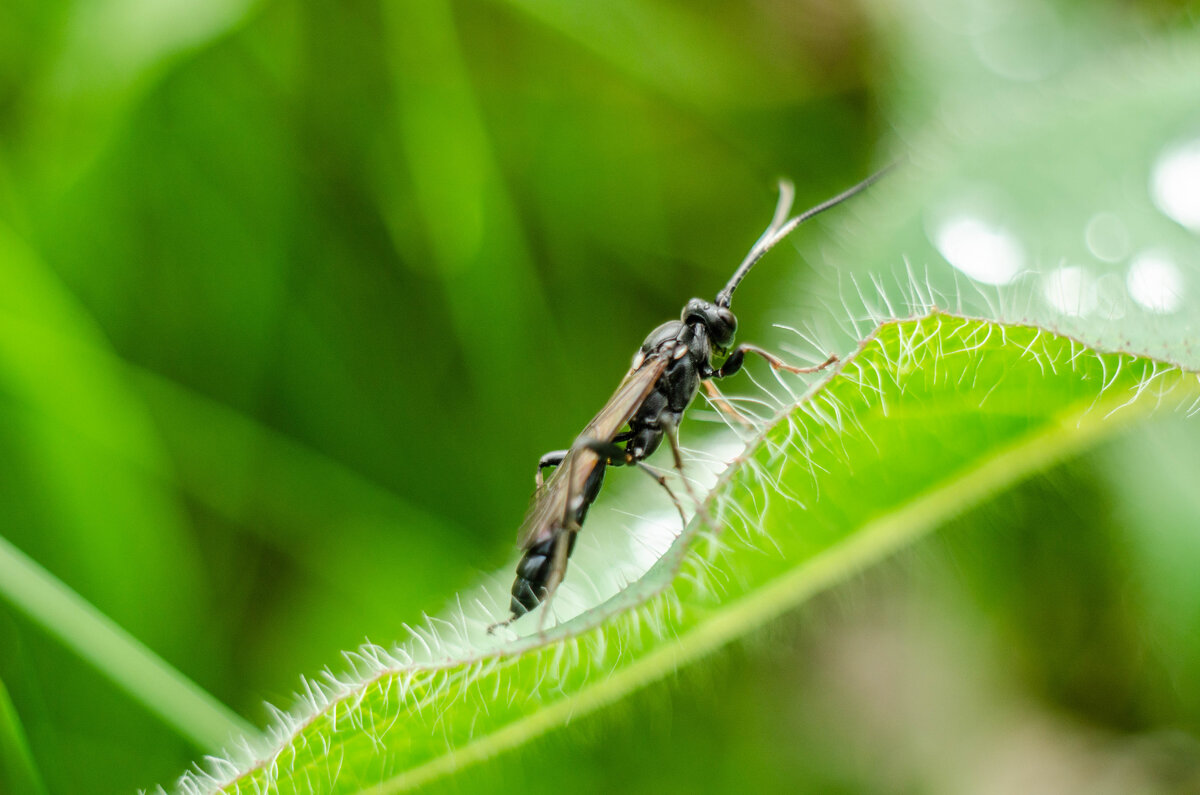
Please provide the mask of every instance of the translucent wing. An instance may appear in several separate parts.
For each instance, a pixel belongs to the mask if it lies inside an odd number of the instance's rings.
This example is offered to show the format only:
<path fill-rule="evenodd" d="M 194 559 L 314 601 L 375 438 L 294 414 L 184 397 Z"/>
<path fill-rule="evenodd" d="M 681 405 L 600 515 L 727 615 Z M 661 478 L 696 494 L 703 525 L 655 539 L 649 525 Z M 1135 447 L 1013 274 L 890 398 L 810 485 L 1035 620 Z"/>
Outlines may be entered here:
<path fill-rule="evenodd" d="M 628 372 L 611 398 L 585 428 L 550 478 L 534 493 L 518 535 L 518 544 L 523 549 L 527 549 L 549 538 L 563 526 L 568 515 L 568 500 L 571 494 L 582 494 L 588 477 L 601 460 L 596 453 L 579 445 L 582 440 L 611 441 L 636 412 L 654 388 L 669 362 L 668 353 L 674 348 L 674 339 L 645 356 L 639 364 Z"/>

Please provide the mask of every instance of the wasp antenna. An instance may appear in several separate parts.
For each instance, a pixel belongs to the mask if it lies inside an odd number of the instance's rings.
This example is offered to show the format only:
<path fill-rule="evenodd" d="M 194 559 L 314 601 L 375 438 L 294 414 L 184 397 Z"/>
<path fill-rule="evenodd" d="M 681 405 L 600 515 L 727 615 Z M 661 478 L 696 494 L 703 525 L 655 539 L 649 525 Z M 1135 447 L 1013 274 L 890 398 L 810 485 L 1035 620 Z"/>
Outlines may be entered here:
<path fill-rule="evenodd" d="M 760 239 L 760 241 L 777 231 L 786 221 L 791 209 L 794 198 L 794 184 L 786 178 L 780 178 L 778 183 L 779 197 L 771 224 Z"/>
<path fill-rule="evenodd" d="M 777 235 L 780 229 L 787 221 L 794 198 L 794 184 L 786 178 L 780 178 L 778 184 L 779 196 L 771 223 L 758 239 L 752 248 L 752 252 L 765 245 L 768 250 L 772 244 L 767 242 Z"/>
<path fill-rule="evenodd" d="M 839 194 L 811 208 L 788 220 L 784 221 L 790 209 L 794 194 L 792 182 L 781 178 L 779 185 L 780 195 L 774 216 L 770 225 L 750 250 L 729 281 L 717 296 L 715 302 L 717 306 L 728 308 L 731 303 L 732 295 L 741 281 L 757 262 L 781 240 L 793 231 L 798 225 L 825 211 L 834 207 L 868 188 L 895 167 L 893 163 Z"/>

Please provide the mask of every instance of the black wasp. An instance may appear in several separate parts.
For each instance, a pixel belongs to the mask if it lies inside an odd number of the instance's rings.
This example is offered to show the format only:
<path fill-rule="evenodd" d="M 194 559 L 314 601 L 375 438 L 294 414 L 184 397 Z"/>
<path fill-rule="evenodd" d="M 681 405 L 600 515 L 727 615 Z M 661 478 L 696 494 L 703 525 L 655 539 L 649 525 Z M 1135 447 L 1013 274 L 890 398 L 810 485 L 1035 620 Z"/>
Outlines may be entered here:
<path fill-rule="evenodd" d="M 633 359 L 632 366 L 611 398 L 568 449 L 548 453 L 540 459 L 535 476 L 536 488 L 519 533 L 519 545 L 523 552 L 511 593 L 510 618 L 489 627 L 489 632 L 531 611 L 552 595 L 564 577 L 568 559 L 588 509 L 598 495 L 607 466 L 639 466 L 666 487 L 666 480 L 642 462 L 667 438 L 672 449 L 676 468 L 683 469 L 676 431 L 683 413 L 704 381 L 731 376 L 742 367 L 747 352 L 761 356 L 775 368 L 795 373 L 813 373 L 837 361 L 836 355 L 816 367 L 802 368 L 790 366 L 774 355 L 753 345 L 741 344 L 730 352 L 719 367 L 712 366 L 713 354 L 724 356 L 733 342 L 737 321 L 730 308 L 732 296 L 740 281 L 769 250 L 804 221 L 843 202 L 875 182 L 884 172 L 879 172 L 850 189 L 789 219 L 793 190 L 789 182 L 781 182 L 779 199 L 771 224 L 760 237 L 712 304 L 696 297 L 687 302 L 679 320 L 667 321 L 651 332 Z M 543 480 L 543 469 L 556 467 L 549 480 Z M 684 512 L 672 493 L 676 506 Z"/>

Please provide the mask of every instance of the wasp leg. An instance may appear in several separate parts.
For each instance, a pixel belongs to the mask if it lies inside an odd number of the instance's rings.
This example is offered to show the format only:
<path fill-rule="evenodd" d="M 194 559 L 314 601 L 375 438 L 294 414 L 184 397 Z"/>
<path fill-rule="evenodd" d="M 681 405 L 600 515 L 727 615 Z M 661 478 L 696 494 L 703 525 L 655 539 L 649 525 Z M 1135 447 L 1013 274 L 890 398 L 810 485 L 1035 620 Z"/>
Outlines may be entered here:
<path fill-rule="evenodd" d="M 558 450 L 547 453 L 540 458 L 535 475 L 535 485 L 539 489 L 544 485 L 543 470 L 546 468 L 559 466 L 568 454 L 569 450 Z"/>
<path fill-rule="evenodd" d="M 660 420 L 660 425 L 669 443 L 673 456 L 675 467 L 679 473 L 690 498 L 697 505 L 699 510 L 703 510 L 702 504 L 695 493 L 690 482 L 684 474 L 682 454 L 679 442 L 676 424 L 664 415 Z"/>
<path fill-rule="evenodd" d="M 802 374 L 817 372 L 839 361 L 837 354 L 831 354 L 827 360 L 821 364 L 813 367 L 800 368 L 786 364 L 782 359 L 765 350 L 749 344 L 742 344 L 737 347 L 724 362 L 720 368 L 713 373 L 713 377 L 723 378 L 733 374 L 740 370 L 743 365 L 746 353 L 754 353 L 767 360 L 773 368 L 786 370 L 793 373 Z"/>
<path fill-rule="evenodd" d="M 556 450 L 543 455 L 539 461 L 535 475 L 535 483 L 537 488 L 541 488 L 544 483 L 543 469 L 559 466 L 569 453 L 569 450 Z M 626 441 L 633 436 L 633 431 L 625 431 L 614 436 L 614 442 L 619 442 Z"/>
<path fill-rule="evenodd" d="M 727 414 L 744 426 L 752 428 L 755 426 L 748 419 L 734 408 L 724 397 L 716 385 L 710 380 L 703 380 L 701 383 L 713 404 L 721 411 Z"/>
<path fill-rule="evenodd" d="M 645 463 L 640 461 L 635 463 L 638 468 L 645 472 L 659 484 L 668 494 L 680 516 L 683 529 L 686 530 L 687 524 L 687 519 L 682 504 L 667 482 L 666 477 Z"/>
<path fill-rule="evenodd" d="M 600 456 L 608 465 L 617 466 L 632 465 L 636 462 L 632 455 L 615 442 L 623 440 L 619 438 L 615 441 L 607 442 L 591 439 L 583 439 L 577 443 L 579 447 L 590 450 Z M 623 435 L 627 440 L 628 435 Z"/>
<path fill-rule="evenodd" d="M 594 452 L 606 459 L 607 463 L 612 466 L 621 466 L 625 465 L 636 466 L 646 473 L 664 488 L 678 511 L 685 529 L 687 522 L 686 515 L 678 498 L 670 487 L 665 477 L 653 468 L 641 461 L 616 444 L 597 440 L 582 440 L 581 446 Z M 618 439 L 633 435 L 629 433 L 620 435 Z"/>

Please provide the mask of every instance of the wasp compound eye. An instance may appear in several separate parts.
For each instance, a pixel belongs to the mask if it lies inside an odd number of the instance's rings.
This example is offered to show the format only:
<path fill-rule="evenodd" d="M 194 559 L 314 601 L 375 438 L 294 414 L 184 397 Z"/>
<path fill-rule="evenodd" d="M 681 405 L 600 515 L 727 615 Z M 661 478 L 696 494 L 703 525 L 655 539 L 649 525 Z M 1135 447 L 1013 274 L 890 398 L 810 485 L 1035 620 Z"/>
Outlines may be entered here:
<path fill-rule="evenodd" d="M 737 320 L 731 310 L 719 306 L 715 311 L 713 321 L 710 325 L 710 333 L 714 343 L 721 348 L 727 347 L 732 343 L 737 327 Z"/>

